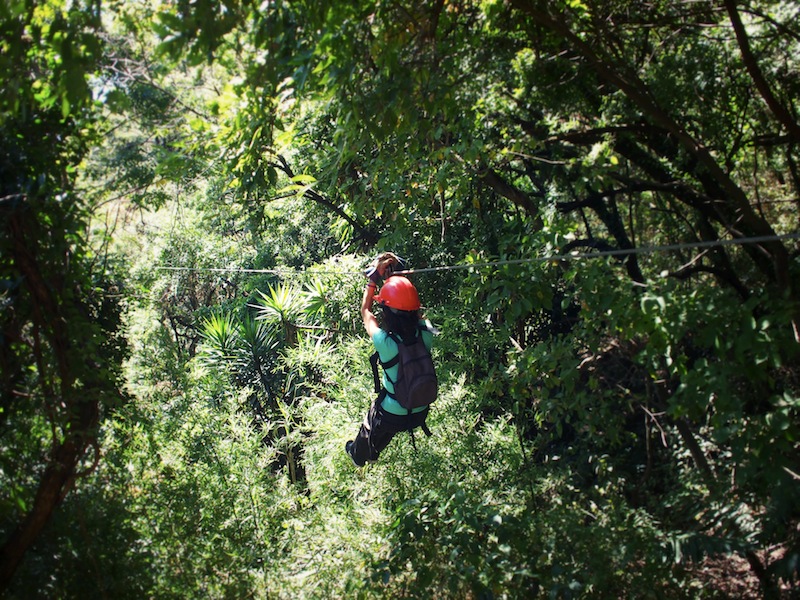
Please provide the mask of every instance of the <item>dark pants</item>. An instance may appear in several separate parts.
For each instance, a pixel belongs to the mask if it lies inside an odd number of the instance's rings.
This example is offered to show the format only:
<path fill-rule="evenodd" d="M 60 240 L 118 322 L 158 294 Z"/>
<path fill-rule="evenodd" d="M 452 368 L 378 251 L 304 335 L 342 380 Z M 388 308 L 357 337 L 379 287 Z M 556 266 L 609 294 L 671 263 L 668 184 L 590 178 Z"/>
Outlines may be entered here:
<path fill-rule="evenodd" d="M 383 396 L 379 395 L 370 408 L 354 441 L 351 451 L 354 462 L 361 467 L 368 461 L 378 461 L 379 453 L 386 448 L 392 439 L 397 433 L 411 430 L 417 427 L 422 427 L 427 434 L 425 423 L 429 410 L 423 411 L 409 415 L 397 415 L 384 411 L 380 406 Z"/>

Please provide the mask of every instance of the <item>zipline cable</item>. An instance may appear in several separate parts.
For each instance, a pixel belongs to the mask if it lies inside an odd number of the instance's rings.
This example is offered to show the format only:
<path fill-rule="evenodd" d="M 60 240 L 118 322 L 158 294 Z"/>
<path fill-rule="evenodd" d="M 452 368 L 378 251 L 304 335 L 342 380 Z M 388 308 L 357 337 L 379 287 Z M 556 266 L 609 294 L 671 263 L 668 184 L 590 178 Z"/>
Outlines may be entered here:
<path fill-rule="evenodd" d="M 665 245 L 645 246 L 634 248 L 584 252 L 573 252 L 545 256 L 502 260 L 487 262 L 451 265 L 395 271 L 394 275 L 406 275 L 468 269 L 479 269 L 498 266 L 526 264 L 536 262 L 551 262 L 657 253 L 689 249 L 700 249 L 800 239 L 800 232 L 784 234 L 708 241 L 689 242 Z M 305 275 L 318 276 L 322 274 L 345 275 L 362 275 L 362 272 L 328 270 L 317 272 L 305 270 L 265 269 L 250 269 L 234 267 L 227 268 L 223 267 L 211 268 L 156 265 L 152 268 L 159 270 L 222 273 L 269 274 L 283 277 Z"/>
<path fill-rule="evenodd" d="M 665 245 L 639 247 L 635 248 L 588 252 L 576 252 L 524 259 L 514 259 L 499 261 L 403 270 L 394 272 L 395 275 L 403 275 L 470 268 L 480 268 L 496 266 L 522 264 L 532 262 L 554 262 L 588 258 L 597 258 L 658 253 L 686 249 L 698 249 L 727 246 L 751 244 L 792 239 L 800 239 L 800 231 L 788 234 L 698 242 L 693 242 Z"/>

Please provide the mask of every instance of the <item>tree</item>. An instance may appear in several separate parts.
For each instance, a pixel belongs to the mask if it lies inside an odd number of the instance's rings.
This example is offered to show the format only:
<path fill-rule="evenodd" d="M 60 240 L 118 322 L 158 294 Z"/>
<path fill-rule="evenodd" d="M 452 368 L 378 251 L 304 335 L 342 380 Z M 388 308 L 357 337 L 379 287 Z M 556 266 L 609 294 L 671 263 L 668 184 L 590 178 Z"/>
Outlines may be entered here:
<path fill-rule="evenodd" d="M 622 249 L 629 246 L 635 231 L 624 233 L 621 222 L 613 223 L 603 212 L 606 203 L 612 206 L 618 196 L 652 193 L 674 197 L 697 225 L 697 238 L 707 241 L 727 236 L 775 238 L 775 227 L 746 191 L 748 154 L 758 143 L 758 136 L 748 136 L 745 128 L 771 133 L 787 126 L 789 134 L 797 125 L 787 121 L 787 109 L 765 114 L 760 104 L 750 101 L 756 88 L 767 98 L 792 97 L 791 87 L 777 79 L 767 84 L 749 51 L 744 50 L 752 80 L 744 81 L 737 69 L 740 59 L 731 53 L 736 42 L 725 32 L 724 16 L 711 5 L 686 7 L 665 2 L 656 15 L 648 5 L 647 14 L 639 13 L 635 5 L 619 6 L 602 2 L 582 4 L 574 10 L 556 10 L 539 3 L 522 0 L 513 4 L 550 37 L 531 40 L 538 51 L 558 52 L 561 60 L 570 60 L 594 82 L 594 91 L 584 95 L 587 101 L 612 102 L 618 112 L 615 124 L 611 119 L 571 132 L 568 142 L 583 145 L 611 142 L 613 150 L 628 160 L 624 167 L 636 167 L 630 176 L 611 168 L 609 183 L 577 203 L 561 206 L 562 211 L 592 206 Z M 796 304 L 799 296 L 791 276 L 788 250 L 780 240 L 769 239 L 758 244 L 745 244 L 744 249 L 767 284 Z M 722 82 L 702 95 L 692 92 L 693 80 L 682 76 L 683 69 L 702 69 L 705 77 L 711 77 L 711 66 L 726 68 Z M 720 42 L 713 47 L 689 36 L 703 27 L 712 27 Z M 741 48 L 750 48 L 735 6 L 728 7 Z M 723 285 L 736 281 L 738 274 L 731 272 L 723 255 L 718 268 Z M 786 140 L 789 164 L 795 161 L 791 134 Z M 765 184 L 757 177 L 747 185 L 759 191 Z M 759 26 L 780 30 L 783 26 L 764 20 Z M 791 324 L 800 343 L 800 331 L 794 317 Z M 781 48 L 774 59 L 788 59 Z M 664 84 L 670 80 L 674 85 L 671 94 Z M 685 35 L 682 42 L 673 36 L 677 31 Z M 625 102 L 611 100 L 620 94 Z M 785 87 L 779 94 L 771 91 Z"/>
<path fill-rule="evenodd" d="M 263 35 L 265 24 L 283 23 L 280 35 L 247 37 L 269 68 L 248 71 L 248 89 L 272 89 L 278 97 L 312 100 L 307 112 L 275 112 L 269 136 L 243 154 L 252 163 L 272 150 L 286 115 L 301 115 L 293 130 L 298 172 L 309 170 L 321 189 L 340 198 L 350 214 L 384 226 L 384 243 L 393 244 L 416 233 L 429 239 L 435 217 L 444 240 L 448 223 L 467 215 L 493 219 L 492 254 L 585 248 L 632 251 L 620 261 L 632 286 L 602 282 L 615 272 L 587 265 L 567 270 L 564 280 L 549 271 L 534 280 L 559 287 L 560 295 L 532 286 L 545 299 L 561 298 L 592 309 L 579 312 L 583 324 L 566 340 L 514 335 L 520 355 L 511 359 L 517 418 L 536 417 L 522 429 L 530 433 L 541 419 L 562 427 L 591 417 L 589 431 L 610 413 L 596 410 L 598 386 L 607 386 L 602 398 L 614 398 L 620 420 L 631 416 L 632 400 L 665 415 L 709 487 L 705 502 L 739 506 L 738 496 L 719 488 L 700 435 L 710 429 L 723 452 L 732 452 L 740 468 L 748 461 L 742 449 L 757 443 L 779 450 L 781 490 L 790 489 L 795 466 L 790 452 L 792 433 L 782 434 L 766 423 L 786 414 L 781 395 L 798 393 L 787 378 L 769 387 L 767 404 L 757 401 L 754 382 L 774 381 L 781 364 L 791 364 L 797 351 L 785 333 L 799 341 L 797 279 L 788 244 L 776 234 L 789 232 L 796 220 L 788 209 L 798 195 L 796 124 L 797 79 L 789 74 L 796 65 L 797 35 L 789 12 L 776 19 L 770 3 L 744 11 L 729 3 L 723 9 L 711 3 L 517 2 L 358 3 L 307 6 L 279 4 L 240 32 Z M 506 332 L 532 329 L 540 313 L 557 311 L 532 299 L 529 272 L 520 268 L 487 276 L 475 296 Z M 615 395 L 609 379 L 572 368 L 589 358 L 577 349 L 612 357 L 610 341 L 629 343 L 626 358 L 643 367 L 629 395 Z M 796 518 L 787 496 L 764 494 L 758 480 L 738 470 L 752 512 L 771 504 L 792 523 Z M 742 337 L 754 348 L 769 338 L 776 344 L 763 362 L 742 341 L 723 341 L 713 333 L 722 326 L 721 315 L 743 324 Z M 683 251 L 643 259 L 633 251 L 643 244 L 687 244 Z M 752 238 L 760 241 L 692 253 L 692 244 Z M 768 512 L 759 524 L 762 543 L 771 538 L 776 523 Z M 754 538 L 727 519 L 729 531 L 749 549 Z M 675 280 L 663 290 L 644 293 L 664 272 Z M 768 590 L 775 584 L 750 552 L 751 562 Z M 736 400 L 716 405 L 712 381 Z M 569 411 L 558 405 L 569 391 L 577 396 Z M 741 433 L 731 437 L 723 433 L 730 423 Z M 527 373 L 553 373 L 543 382 Z M 251 109 L 264 109 L 261 96 Z"/>
<path fill-rule="evenodd" d="M 0 238 L 3 297 L 0 361 L 2 386 L 0 413 L 3 443 L 2 546 L 0 550 L 0 587 L 5 589 L 26 552 L 79 478 L 94 468 L 100 458 L 96 435 L 105 416 L 123 401 L 119 378 L 125 345 L 121 333 L 118 279 L 107 256 L 95 255 L 86 234 L 91 204 L 74 191 L 75 171 L 93 134 L 93 111 L 88 79 L 101 55 L 100 16 L 95 3 L 72 3 L 68 9 L 52 2 L 3 4 L 0 15 L 3 38 L 0 66 L 5 84 L 0 99 L 0 132 L 3 141 L 0 159 Z"/>
<path fill-rule="evenodd" d="M 530 519 L 504 528 L 493 506 L 478 504 L 478 520 L 463 518 L 475 501 L 440 486 L 423 503 L 456 527 L 418 521 L 424 511 L 394 507 L 400 546 L 416 543 L 465 550 L 499 587 L 512 546 L 523 553 L 540 532 L 555 540 L 563 522 L 577 542 L 586 542 L 584 500 L 601 502 L 612 525 L 650 524 L 639 548 L 739 552 L 749 559 L 767 594 L 796 571 L 798 511 L 797 260 L 785 233 L 795 230 L 800 183 L 797 138 L 797 8 L 781 3 L 570 2 L 441 0 L 434 2 L 203 2 L 162 4 L 145 18 L 124 17 L 143 36 L 141 22 L 152 23 L 161 40 L 153 67 L 108 78 L 138 110 L 136 141 L 104 163 L 128 166 L 121 183 L 159 204 L 167 196 L 151 193 L 160 177 L 193 187 L 203 174 L 214 174 L 204 198 L 213 226 L 241 236 L 243 213 L 255 241 L 279 235 L 265 225 L 291 193 L 314 203 L 314 230 L 327 240 L 309 248 L 295 239 L 253 251 L 254 267 L 273 267 L 288 251 L 317 263 L 335 236 L 341 248 L 390 246 L 419 265 L 455 261 L 474 265 L 466 278 L 419 279 L 435 299 L 465 299 L 443 309 L 459 337 L 449 349 L 478 391 L 471 435 L 498 415 L 513 425 L 519 480 Z M 83 72 L 92 69 L 70 53 L 77 35 L 94 58 L 98 14 L 55 10 L 46 2 L 32 9 L 8 9 L 2 59 L 13 66 L 2 128 L 9 140 L 3 171 L 5 223 L 3 266 L 8 293 L 3 315 L 4 407 L 26 407 L 16 398 L 45 398 L 58 410 L 59 393 L 90 416 L 67 411 L 58 422 L 73 458 L 91 446 L 92 407 L 70 394 L 93 381 L 64 348 L 100 331 L 83 325 L 81 308 L 97 306 L 88 282 L 92 258 L 82 232 L 90 206 L 73 193 L 69 170 L 83 154 L 81 131 L 93 124 Z M 217 350 L 210 362 L 225 365 L 230 331 L 239 330 L 237 373 L 269 392 L 261 358 L 277 358 L 257 321 L 207 320 L 206 343 Z M 242 295 L 238 286 L 216 287 L 184 272 L 193 293 L 165 313 L 189 360 L 199 339 L 197 324 L 213 303 L 230 305 Z M 228 71 L 203 99 L 186 103 L 160 78 L 173 68 L 188 73 L 216 69 Z M 281 322 L 295 358 L 303 353 L 288 293 L 262 295 L 261 316 Z M 477 536 L 494 530 L 497 544 L 488 560 L 457 536 L 461 524 Z M 628 253 L 608 261 L 535 260 L 580 249 Z M 563 481 L 564 508 L 550 507 L 534 478 Z M 525 590 L 564 563 L 580 571 L 579 560 L 561 557 L 534 565 L 541 573 L 525 576 Z M 206 239 L 163 253 L 193 262 Z M 777 544 L 787 549 L 785 557 L 767 563 L 756 551 Z M 111 363 L 98 385 L 113 390 L 115 349 L 102 355 Z M 30 404 L 27 414 L 43 433 L 50 413 Z M 32 456 L 37 449 L 21 433 L 13 441 Z M 641 564 L 641 555 L 621 553 L 617 565 Z M 644 252 L 657 243 L 674 245 L 671 252 Z M 575 583 L 566 579 L 549 588 L 556 593 Z M 504 263 L 505 258 L 531 258 L 528 264 Z M 469 584 L 482 594 L 481 574 Z M 614 576 L 594 580 L 613 588 Z M 19 458 L 19 470 L 34 461 Z"/>

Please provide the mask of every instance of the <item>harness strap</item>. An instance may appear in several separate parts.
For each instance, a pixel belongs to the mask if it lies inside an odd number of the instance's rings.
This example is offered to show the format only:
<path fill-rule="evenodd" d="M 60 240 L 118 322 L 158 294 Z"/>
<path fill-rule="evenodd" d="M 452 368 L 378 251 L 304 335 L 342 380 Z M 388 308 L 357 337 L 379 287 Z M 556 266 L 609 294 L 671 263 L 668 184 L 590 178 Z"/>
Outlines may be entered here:
<path fill-rule="evenodd" d="M 416 442 L 414 432 L 415 427 L 409 426 L 408 430 L 410 436 L 413 449 L 416 454 L 417 452 Z M 418 427 L 425 433 L 426 437 L 431 437 L 432 433 L 424 420 Z M 409 409 L 407 417 L 410 423 L 413 414 Z"/>
<path fill-rule="evenodd" d="M 371 364 L 374 382 L 374 387 L 375 393 L 381 392 L 382 386 L 380 380 L 378 369 L 378 363 L 380 359 L 377 351 L 370 356 L 370 362 Z"/>
<path fill-rule="evenodd" d="M 394 385 L 398 382 L 393 381 L 386 371 L 390 368 L 398 364 L 400 359 L 399 354 L 394 357 L 387 362 L 380 361 L 387 379 Z"/>
<path fill-rule="evenodd" d="M 379 426 L 379 421 L 377 422 L 373 422 L 372 427 L 370 427 L 367 441 L 372 454 L 377 454 L 372 438 L 374 427 Z M 378 407 L 379 408 L 381 404 L 387 393 L 385 389 L 384 389 L 379 392 L 378 396 L 375 401 L 376 409 L 375 411 L 377 420 L 379 413 Z"/>

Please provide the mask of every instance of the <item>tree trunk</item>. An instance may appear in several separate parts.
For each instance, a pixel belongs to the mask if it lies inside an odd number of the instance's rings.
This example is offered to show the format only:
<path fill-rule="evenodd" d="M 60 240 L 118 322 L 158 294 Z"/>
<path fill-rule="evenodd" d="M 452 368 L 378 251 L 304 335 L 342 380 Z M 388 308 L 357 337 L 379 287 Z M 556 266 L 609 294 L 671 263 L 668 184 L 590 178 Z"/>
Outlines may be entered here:
<path fill-rule="evenodd" d="M 25 554 L 49 521 L 56 508 L 71 488 L 75 478 L 75 466 L 84 454 L 86 446 L 72 435 L 67 441 L 56 448 L 55 455 L 42 476 L 32 508 L 6 541 L 0 549 L 0 590 L 6 590 L 10 583 Z"/>
<path fill-rule="evenodd" d="M 65 289 L 64 276 L 68 269 L 64 268 L 56 277 L 47 277 L 40 266 L 46 262 L 40 257 L 35 225 L 27 206 L 9 215 L 5 224 L 12 243 L 12 253 L 16 267 L 23 278 L 33 306 L 32 314 L 34 342 L 34 352 L 37 356 L 38 386 L 52 429 L 51 454 L 39 482 L 32 507 L 0 549 L 0 591 L 7 589 L 26 552 L 34 542 L 74 483 L 77 469 L 88 447 L 95 445 L 99 410 L 100 395 L 92 391 L 92 382 L 84 380 L 79 388 L 76 384 L 76 360 L 82 360 L 74 349 L 75 343 L 70 339 L 67 325 L 68 315 L 80 314 L 80 310 L 69 312 L 67 302 L 81 302 Z M 47 346 L 52 354 L 49 359 L 43 347 Z M 56 270 L 63 265 L 50 265 Z"/>

